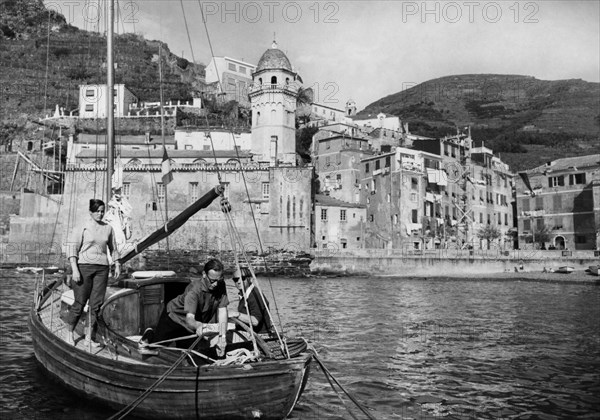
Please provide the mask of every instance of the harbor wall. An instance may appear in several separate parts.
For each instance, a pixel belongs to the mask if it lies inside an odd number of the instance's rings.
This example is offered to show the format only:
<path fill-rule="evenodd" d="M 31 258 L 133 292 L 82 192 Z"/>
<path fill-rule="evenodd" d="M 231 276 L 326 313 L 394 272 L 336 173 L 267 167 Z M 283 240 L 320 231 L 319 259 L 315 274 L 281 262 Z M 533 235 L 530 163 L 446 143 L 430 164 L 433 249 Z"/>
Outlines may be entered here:
<path fill-rule="evenodd" d="M 528 250 L 498 251 L 494 250 L 458 250 L 446 249 L 415 252 L 397 250 L 363 249 L 361 250 L 327 252 L 327 250 L 315 252 L 311 267 L 312 273 L 333 274 L 407 276 L 454 276 L 511 272 L 524 272 L 554 270 L 562 266 L 570 266 L 577 270 L 585 270 L 591 265 L 600 264 L 600 251 L 562 251 Z"/>

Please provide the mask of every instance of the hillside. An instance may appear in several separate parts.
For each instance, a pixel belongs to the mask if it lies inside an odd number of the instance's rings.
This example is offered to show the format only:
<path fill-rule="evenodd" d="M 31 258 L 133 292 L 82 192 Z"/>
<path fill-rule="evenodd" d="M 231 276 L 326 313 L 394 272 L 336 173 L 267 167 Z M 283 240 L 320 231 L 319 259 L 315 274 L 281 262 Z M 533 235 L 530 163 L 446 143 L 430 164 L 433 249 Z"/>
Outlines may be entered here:
<path fill-rule="evenodd" d="M 409 122 L 410 131 L 416 134 L 435 137 L 456 133 L 456 128 L 471 125 L 473 138 L 477 144 L 483 141 L 516 170 L 528 168 L 562 157 L 600 153 L 600 84 L 577 80 L 545 81 L 526 76 L 485 74 L 449 76 L 428 81 L 401 92 L 387 96 L 367 106 L 358 116 L 374 115 L 381 112 L 398 116 L 405 122 Z"/>
<path fill-rule="evenodd" d="M 2 88 L 0 111 L 0 144 L 5 144 L 8 137 L 32 136 L 36 135 L 27 122 L 52 113 L 56 105 L 64 106 L 67 112 L 78 108 L 78 85 L 92 83 L 106 83 L 106 38 L 101 34 L 80 30 L 67 24 L 63 16 L 47 10 L 41 0 L 3 0 L 0 4 L 0 84 Z M 150 41 L 133 34 L 115 35 L 115 83 L 123 83 L 142 101 L 159 101 L 159 89 L 158 62 L 159 45 L 162 45 L 163 93 L 165 100 L 174 99 L 187 100 L 204 90 L 204 66 L 192 63 L 171 53 L 167 45 L 158 41 Z"/>

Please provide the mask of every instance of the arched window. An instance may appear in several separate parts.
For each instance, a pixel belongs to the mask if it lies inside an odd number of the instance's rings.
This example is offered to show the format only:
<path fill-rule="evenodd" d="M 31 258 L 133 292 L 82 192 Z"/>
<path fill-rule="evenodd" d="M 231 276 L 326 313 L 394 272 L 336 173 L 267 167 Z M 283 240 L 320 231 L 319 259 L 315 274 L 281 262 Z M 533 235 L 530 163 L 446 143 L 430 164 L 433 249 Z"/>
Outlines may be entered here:
<path fill-rule="evenodd" d="M 262 83 L 262 78 L 259 78 L 259 84 L 262 85 L 263 81 Z"/>
<path fill-rule="evenodd" d="M 289 222 L 290 216 L 290 198 L 288 195 L 287 202 L 287 218 Z"/>
<path fill-rule="evenodd" d="M 256 125 L 259 125 L 260 123 L 260 114 L 261 116 L 260 112 L 257 112 L 256 121 Z"/>
<path fill-rule="evenodd" d="M 289 85 L 289 78 L 286 78 L 286 85 Z"/>
<path fill-rule="evenodd" d="M 299 220 L 302 221 L 303 219 L 303 200 L 301 197 L 299 204 Z"/>
<path fill-rule="evenodd" d="M 27 151 L 31 151 L 33 148 L 33 143 L 32 141 L 28 141 L 27 146 Z"/>
<path fill-rule="evenodd" d="M 128 162 L 127 162 L 126 166 L 131 167 L 137 167 L 142 165 L 142 164 L 141 160 L 137 159 L 133 158 L 135 159 L 132 159 Z"/>
<path fill-rule="evenodd" d="M 202 165 L 206 165 L 207 163 L 205 159 L 201 158 L 197 158 L 192 162 L 193 164 Z"/>
<path fill-rule="evenodd" d="M 272 85 L 276 85 L 277 83 L 277 78 L 276 76 L 272 76 L 271 79 L 271 83 Z"/>
<path fill-rule="evenodd" d="M 292 219 L 295 220 L 296 216 L 296 198 L 294 195 L 292 203 Z"/>

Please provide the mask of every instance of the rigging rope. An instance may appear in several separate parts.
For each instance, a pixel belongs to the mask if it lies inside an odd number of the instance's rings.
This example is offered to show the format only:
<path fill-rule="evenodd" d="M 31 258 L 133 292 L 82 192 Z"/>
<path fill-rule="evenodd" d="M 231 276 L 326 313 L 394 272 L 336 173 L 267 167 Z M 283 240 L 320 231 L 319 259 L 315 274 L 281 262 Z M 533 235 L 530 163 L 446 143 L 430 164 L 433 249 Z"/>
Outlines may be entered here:
<path fill-rule="evenodd" d="M 166 371 L 147 389 L 137 398 L 128 405 L 112 416 L 107 420 L 119 420 L 124 418 L 130 413 L 150 395 L 185 359 L 188 355 L 188 352 L 192 350 L 199 342 L 203 338 L 200 336 L 198 336 L 191 346 L 175 361 L 171 367 Z"/>

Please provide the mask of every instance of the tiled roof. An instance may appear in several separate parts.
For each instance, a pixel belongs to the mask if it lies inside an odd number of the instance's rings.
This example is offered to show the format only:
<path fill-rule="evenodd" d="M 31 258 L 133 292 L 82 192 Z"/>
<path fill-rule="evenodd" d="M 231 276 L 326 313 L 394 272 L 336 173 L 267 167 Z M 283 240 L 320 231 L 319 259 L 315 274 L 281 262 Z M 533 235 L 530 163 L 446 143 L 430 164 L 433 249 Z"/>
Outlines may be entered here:
<path fill-rule="evenodd" d="M 580 170 L 587 167 L 596 167 L 600 168 L 600 154 L 593 154 L 584 156 L 563 158 L 552 161 L 550 164 L 545 164 L 524 172 L 533 173 L 540 173 L 549 170 L 555 171 L 566 170 L 577 168 Z"/>
<path fill-rule="evenodd" d="M 260 59 L 256 68 L 256 72 L 269 69 L 284 69 L 293 72 L 292 67 L 290 62 L 286 55 L 280 50 L 276 48 L 269 48 L 265 52 Z"/>
<path fill-rule="evenodd" d="M 168 150 L 167 152 L 170 159 L 185 158 L 195 158 L 214 159 L 215 154 L 217 158 L 237 158 L 239 153 L 239 158 L 248 158 L 252 156 L 250 152 L 242 151 L 238 152 L 231 150 L 216 150 L 213 155 L 213 151 L 201 150 Z M 122 149 L 120 152 L 120 158 L 141 158 L 162 159 L 163 153 L 162 146 L 161 148 L 146 150 L 141 150 Z M 96 157 L 103 158 L 106 156 L 98 156 L 96 150 L 92 149 L 84 149 L 76 156 L 79 158 L 92 158 Z"/>
<path fill-rule="evenodd" d="M 336 207 L 359 208 L 365 208 L 365 205 L 358 203 L 349 203 L 329 196 L 320 194 L 315 194 L 315 203 L 316 205 Z"/>
<path fill-rule="evenodd" d="M 141 145 L 146 144 L 146 135 L 117 135 L 115 137 L 115 142 L 118 147 L 119 144 L 126 145 Z M 104 145 L 106 142 L 106 134 L 94 134 L 80 133 L 77 139 L 77 143 L 98 144 Z M 151 135 L 150 138 L 151 139 L 150 144 L 157 144 L 162 145 L 162 140 L 160 135 Z M 174 136 L 165 136 L 165 143 L 171 145 L 176 144 Z"/>

